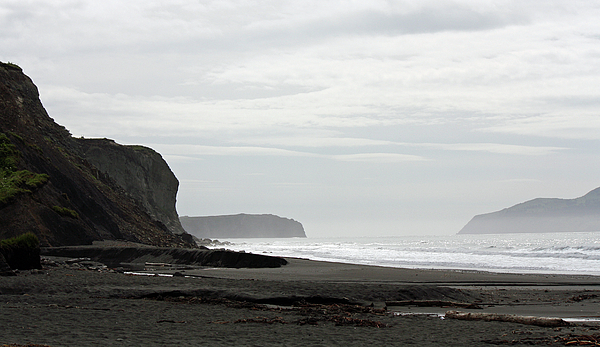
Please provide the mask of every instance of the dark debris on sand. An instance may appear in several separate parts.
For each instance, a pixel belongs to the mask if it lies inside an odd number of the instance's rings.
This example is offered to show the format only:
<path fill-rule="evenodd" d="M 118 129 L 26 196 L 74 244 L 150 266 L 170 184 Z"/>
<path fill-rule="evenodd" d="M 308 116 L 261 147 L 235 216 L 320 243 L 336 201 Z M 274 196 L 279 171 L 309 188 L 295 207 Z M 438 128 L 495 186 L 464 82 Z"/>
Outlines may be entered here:
<path fill-rule="evenodd" d="M 254 323 L 271 324 L 278 323 L 282 324 L 317 325 L 321 322 L 330 322 L 338 326 L 370 327 L 381 328 L 387 327 L 387 324 L 370 319 L 366 319 L 358 316 L 383 316 L 387 314 L 386 308 L 378 309 L 371 306 L 364 306 L 356 304 L 332 303 L 315 303 L 309 301 L 317 301 L 326 302 L 327 298 L 318 297 L 298 298 L 289 306 L 278 306 L 241 300 L 234 300 L 226 298 L 214 298 L 194 296 L 155 294 L 143 298 L 154 300 L 188 304 L 204 304 L 223 305 L 229 308 L 244 308 L 258 311 L 281 312 L 291 313 L 303 316 L 303 318 L 289 322 L 280 317 L 263 317 L 243 318 L 233 321 L 222 321 L 212 322 L 217 324 L 240 323 Z M 283 298 L 274 298 L 274 301 L 281 301 Z M 332 297 L 330 301 L 340 300 Z M 260 299 L 264 302 L 268 302 L 268 299 Z"/>
<path fill-rule="evenodd" d="M 483 340 L 482 342 L 493 345 L 534 345 L 557 346 L 600 346 L 600 334 L 584 335 L 570 333 L 565 335 L 557 335 L 537 337 L 524 336 L 524 337 L 509 339 L 508 338 L 491 340 Z M 511 335 L 526 335 L 531 334 L 531 332 L 525 331 L 513 331 Z M 597 327 L 590 327 L 589 330 L 597 330 Z M 560 327 L 559 329 L 555 329 L 555 331 L 560 331 Z"/>

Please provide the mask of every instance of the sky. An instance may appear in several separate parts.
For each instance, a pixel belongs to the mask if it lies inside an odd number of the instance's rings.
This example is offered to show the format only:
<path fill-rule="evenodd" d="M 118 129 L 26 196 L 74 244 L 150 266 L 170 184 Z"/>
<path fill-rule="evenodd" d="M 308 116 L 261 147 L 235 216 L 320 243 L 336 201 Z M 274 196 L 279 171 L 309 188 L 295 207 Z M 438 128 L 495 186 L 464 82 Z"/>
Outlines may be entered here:
<path fill-rule="evenodd" d="M 77 137 L 107 137 L 123 144 L 142 144 L 160 152 L 180 181 L 177 205 L 179 215 L 198 216 L 245 213 L 274 214 L 302 222 L 308 237 L 343 236 L 454 235 L 475 215 L 496 211 L 536 197 L 576 198 L 600 185 L 600 3 L 574 0 L 520 1 L 499 0 L 417 1 L 318 1 L 68 0 L 0 0 L 0 61 L 17 63 L 38 87 L 42 101 L 50 116 Z"/>

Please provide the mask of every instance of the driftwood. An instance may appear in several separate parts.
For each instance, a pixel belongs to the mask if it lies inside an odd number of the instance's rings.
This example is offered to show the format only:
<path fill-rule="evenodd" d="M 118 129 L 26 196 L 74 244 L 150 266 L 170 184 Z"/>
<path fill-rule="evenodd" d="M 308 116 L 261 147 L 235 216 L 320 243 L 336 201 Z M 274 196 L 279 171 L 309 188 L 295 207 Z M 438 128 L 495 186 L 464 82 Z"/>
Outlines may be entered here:
<path fill-rule="evenodd" d="M 405 300 L 401 301 L 390 301 L 386 302 L 386 306 L 407 306 L 430 307 L 457 307 L 471 309 L 479 309 L 483 308 L 474 303 L 464 303 L 448 301 L 436 300 Z"/>
<path fill-rule="evenodd" d="M 529 316 L 510 315 L 504 314 L 482 313 L 470 313 L 458 311 L 447 311 L 445 314 L 445 318 L 464 320 L 474 320 L 493 321 L 508 322 L 547 327 L 553 327 L 568 326 L 569 323 L 559 318 L 553 318 Z"/>

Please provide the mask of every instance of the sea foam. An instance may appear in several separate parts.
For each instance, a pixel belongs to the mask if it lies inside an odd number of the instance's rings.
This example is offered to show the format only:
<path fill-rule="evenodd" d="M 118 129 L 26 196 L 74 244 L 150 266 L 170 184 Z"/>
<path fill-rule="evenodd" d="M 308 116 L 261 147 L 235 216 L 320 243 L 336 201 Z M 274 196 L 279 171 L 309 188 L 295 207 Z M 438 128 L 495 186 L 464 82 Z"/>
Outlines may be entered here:
<path fill-rule="evenodd" d="M 462 235 L 417 237 L 413 236 L 383 237 L 263 239 L 228 239 L 232 243 L 226 247 L 233 250 L 287 257 L 306 258 L 306 259 L 368 265 L 428 269 L 450 269 L 490 271 L 494 272 L 572 274 L 600 275 L 600 233 L 552 233 L 546 234 Z"/>

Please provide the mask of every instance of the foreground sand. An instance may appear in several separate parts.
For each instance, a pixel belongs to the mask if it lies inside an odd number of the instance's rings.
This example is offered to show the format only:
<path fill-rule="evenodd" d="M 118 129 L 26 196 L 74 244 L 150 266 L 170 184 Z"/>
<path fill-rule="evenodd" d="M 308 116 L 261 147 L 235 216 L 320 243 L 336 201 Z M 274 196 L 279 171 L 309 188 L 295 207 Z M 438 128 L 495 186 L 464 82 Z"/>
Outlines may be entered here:
<path fill-rule="evenodd" d="M 14 277 L 0 277 L 0 344 L 36 344 L 52 346 L 310 346 L 394 346 L 415 345 L 419 346 L 576 345 L 576 339 L 591 341 L 600 333 L 599 326 L 593 322 L 579 322 L 563 327 L 545 327 L 503 322 L 467 321 L 439 318 L 448 310 L 578 318 L 600 316 L 600 278 L 584 276 L 528 275 L 449 271 L 395 269 L 289 259 L 289 265 L 273 269 L 222 269 L 158 266 L 148 269 L 148 273 L 177 274 L 173 277 L 131 275 L 115 272 L 77 269 L 72 266 L 48 267 L 39 273 L 23 272 Z M 450 303 L 476 304 L 481 308 L 447 307 Z M 412 305 L 391 306 L 405 304 L 412 301 Z"/>

